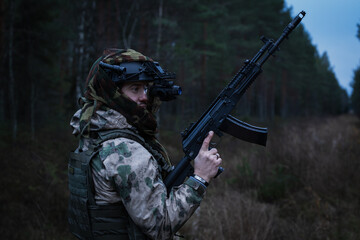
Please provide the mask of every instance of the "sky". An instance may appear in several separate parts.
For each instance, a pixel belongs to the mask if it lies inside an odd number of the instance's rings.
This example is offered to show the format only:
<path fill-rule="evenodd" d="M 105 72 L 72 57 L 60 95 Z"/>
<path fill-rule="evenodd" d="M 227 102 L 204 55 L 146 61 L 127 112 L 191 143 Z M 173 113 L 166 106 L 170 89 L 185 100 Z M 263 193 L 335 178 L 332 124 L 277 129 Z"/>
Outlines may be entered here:
<path fill-rule="evenodd" d="M 360 66 L 360 40 L 356 37 L 357 31 L 357 24 L 360 24 L 360 0 L 285 0 L 288 7 L 292 7 L 292 17 L 296 16 L 302 10 L 306 11 L 306 15 L 302 21 L 306 31 L 310 34 L 313 44 L 321 55 L 326 51 L 328 55 L 331 65 L 341 87 L 345 89 L 350 96 L 352 89 L 351 85 L 354 75 L 354 70 Z"/>

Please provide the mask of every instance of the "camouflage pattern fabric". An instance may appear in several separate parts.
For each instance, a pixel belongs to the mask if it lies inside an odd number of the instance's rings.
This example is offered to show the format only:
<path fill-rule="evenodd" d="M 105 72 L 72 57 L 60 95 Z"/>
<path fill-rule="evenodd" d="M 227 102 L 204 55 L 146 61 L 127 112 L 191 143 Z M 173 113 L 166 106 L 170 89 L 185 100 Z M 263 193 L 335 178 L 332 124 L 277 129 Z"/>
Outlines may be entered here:
<path fill-rule="evenodd" d="M 112 48 L 104 50 L 103 55 L 105 56 L 103 60 L 105 63 L 113 65 L 119 65 L 120 63 L 127 62 L 131 62 L 136 61 L 140 62 L 147 61 L 153 61 L 152 59 L 132 49 L 123 50 L 119 49 L 110 49 Z"/>
<path fill-rule="evenodd" d="M 143 109 L 125 95 L 121 94 L 120 90 L 114 82 L 110 78 L 108 74 L 99 66 L 99 62 L 102 61 L 109 64 L 113 64 L 117 65 L 123 62 L 142 61 L 151 61 L 153 60 L 131 49 L 124 50 L 122 49 L 107 49 L 100 58 L 97 59 L 91 68 L 86 81 L 86 90 L 84 96 L 80 101 L 82 107 L 80 127 L 81 127 L 81 135 L 87 136 L 89 133 L 89 126 L 90 120 L 95 111 L 99 109 L 106 110 L 110 108 L 116 110 L 125 116 L 128 122 L 135 126 L 140 131 L 147 135 L 155 135 L 157 132 L 157 123 L 155 117 L 155 112 L 159 107 L 160 101 L 157 99 L 152 99 L 148 105 L 147 109 Z"/>
<path fill-rule="evenodd" d="M 205 193 L 205 187 L 195 180 L 190 178 L 183 184 L 172 190 L 169 196 L 167 196 L 167 191 L 162 179 L 161 168 L 157 160 L 141 145 L 136 141 L 124 138 L 116 138 L 103 143 L 98 155 L 94 158 L 91 164 L 95 190 L 95 199 L 97 204 L 105 204 L 121 202 L 125 207 L 130 217 L 141 230 L 144 233 L 152 239 L 172 239 L 173 236 L 194 212 L 198 207 Z M 124 116 L 111 109 L 107 111 L 97 110 L 91 119 L 90 130 L 103 130 L 129 128 L 130 124 L 126 120 Z M 74 134 L 79 134 L 80 130 L 80 112 L 77 112 L 72 119 L 71 124 Z M 85 150 L 88 144 L 84 144 L 81 150 Z M 84 142 L 92 140 L 86 137 Z"/>
<path fill-rule="evenodd" d="M 80 101 L 82 108 L 80 114 L 80 130 L 79 134 L 88 138 L 91 131 L 90 130 L 91 118 L 97 110 L 107 110 L 112 109 L 122 114 L 130 124 L 136 128 L 142 135 L 142 137 L 147 138 L 154 148 L 159 150 L 168 163 L 170 163 L 168 156 L 164 148 L 156 139 L 155 134 L 158 132 L 155 114 L 162 102 L 157 98 L 149 99 L 146 109 L 140 107 L 133 101 L 123 94 L 121 92 L 117 85 L 112 81 L 107 73 L 103 69 L 99 67 L 99 62 L 102 61 L 109 64 L 113 64 L 117 65 L 123 62 L 146 61 L 153 61 L 151 58 L 147 57 L 136 51 L 131 49 L 106 49 L 101 57 L 97 59 L 91 68 L 87 78 L 86 84 L 87 86 L 84 96 Z"/>

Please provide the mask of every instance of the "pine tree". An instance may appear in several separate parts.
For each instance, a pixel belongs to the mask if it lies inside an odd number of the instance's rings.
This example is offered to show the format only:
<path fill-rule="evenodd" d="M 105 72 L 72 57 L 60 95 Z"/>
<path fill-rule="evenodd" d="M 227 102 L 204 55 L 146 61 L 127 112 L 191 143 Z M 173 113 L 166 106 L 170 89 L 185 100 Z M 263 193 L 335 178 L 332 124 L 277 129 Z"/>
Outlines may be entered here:
<path fill-rule="evenodd" d="M 353 110 L 356 115 L 360 117 L 360 65 L 354 72 L 354 76 L 352 84 L 352 89 L 351 102 Z M 360 42 L 360 24 L 357 24 L 358 29 L 357 34 L 357 36 Z"/>

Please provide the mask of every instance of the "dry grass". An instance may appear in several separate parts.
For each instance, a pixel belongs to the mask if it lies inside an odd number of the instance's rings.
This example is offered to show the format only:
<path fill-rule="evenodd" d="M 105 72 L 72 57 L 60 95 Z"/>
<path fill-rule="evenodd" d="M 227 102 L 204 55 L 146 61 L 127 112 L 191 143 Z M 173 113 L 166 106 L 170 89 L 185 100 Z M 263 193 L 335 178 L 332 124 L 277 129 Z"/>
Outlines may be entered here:
<path fill-rule="evenodd" d="M 1 180 L 0 184 L 1 190 L 0 201 L 1 205 L 0 234 L 3 239 L 32 239 L 36 240 L 43 239 L 74 239 L 70 234 L 67 227 L 67 203 L 68 199 L 67 180 L 67 157 L 70 148 L 76 144 L 73 138 L 69 138 L 69 135 L 58 133 L 58 130 L 44 129 L 38 132 L 38 142 L 33 142 L 29 141 L 30 137 L 23 132 L 19 136 L 15 146 L 5 141 L 1 142 L 0 157 L 2 164 L 0 171 Z"/>
<path fill-rule="evenodd" d="M 270 239 L 275 233 L 276 221 L 277 211 L 275 207 L 265 203 L 261 203 L 254 199 L 251 193 L 241 193 L 227 189 L 220 192 L 211 192 L 200 208 L 182 230 L 188 239 L 233 239 L 256 240 L 261 240 Z"/>
<path fill-rule="evenodd" d="M 228 136 L 223 137 L 218 147 L 224 161 L 225 172 L 217 179 L 212 181 L 201 207 L 180 231 L 188 239 L 193 239 L 296 240 L 335 239 L 360 240 L 360 174 L 360 120 L 352 116 L 341 116 L 332 118 L 294 120 L 270 125 L 267 148 L 246 143 Z M 46 129 L 39 133 L 38 142 L 34 144 L 27 140 L 29 136 L 22 136 L 13 149 L 2 132 L 0 144 L 0 155 L 2 162 L 0 185 L 2 189 L 0 197 L 1 224 L 0 235 L 5 239 L 75 239 L 68 233 L 66 220 L 67 202 L 67 184 L 66 175 L 68 150 L 76 145 L 76 141 L 68 132 L 55 129 Z M 180 159 L 182 155 L 178 133 L 164 132 L 161 137 L 173 159 Z"/>
<path fill-rule="evenodd" d="M 360 120 L 352 116 L 341 116 L 332 118 L 320 119 L 308 119 L 296 120 L 271 126 L 269 135 L 268 146 L 264 148 L 236 140 L 227 136 L 222 141 L 219 147 L 223 158 L 225 171 L 218 179 L 213 181 L 203 202 L 201 208 L 183 228 L 182 233 L 189 239 L 264 239 L 268 240 L 289 239 L 295 240 L 314 239 L 360 239 L 360 232 L 358 228 L 360 224 L 360 179 L 359 175 L 360 165 Z"/>

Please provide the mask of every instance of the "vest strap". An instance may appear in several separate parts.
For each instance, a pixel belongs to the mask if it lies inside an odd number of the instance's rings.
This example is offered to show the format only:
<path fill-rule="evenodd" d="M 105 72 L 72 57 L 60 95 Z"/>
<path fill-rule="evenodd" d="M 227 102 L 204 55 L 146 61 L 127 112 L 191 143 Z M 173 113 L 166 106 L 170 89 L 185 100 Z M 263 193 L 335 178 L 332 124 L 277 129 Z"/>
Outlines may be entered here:
<path fill-rule="evenodd" d="M 104 131 L 97 132 L 98 136 L 94 142 L 94 144 L 98 144 L 99 145 L 105 141 L 112 139 L 119 138 L 125 138 L 133 140 L 139 143 L 157 159 L 161 168 L 161 170 L 163 170 L 168 173 L 172 170 L 172 166 L 167 163 L 167 162 L 161 153 L 149 144 L 138 132 L 135 128 L 129 128 L 125 129 L 116 129 Z"/>

